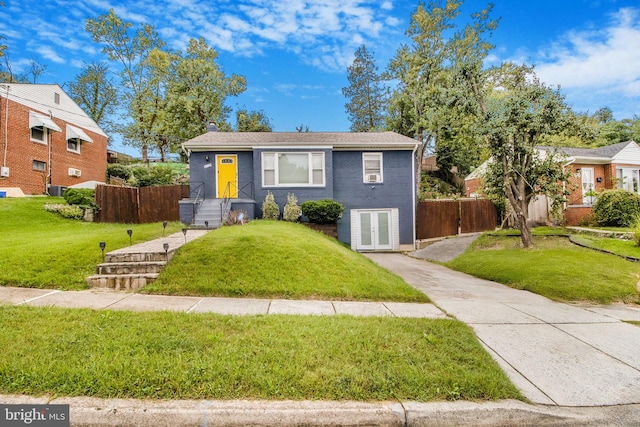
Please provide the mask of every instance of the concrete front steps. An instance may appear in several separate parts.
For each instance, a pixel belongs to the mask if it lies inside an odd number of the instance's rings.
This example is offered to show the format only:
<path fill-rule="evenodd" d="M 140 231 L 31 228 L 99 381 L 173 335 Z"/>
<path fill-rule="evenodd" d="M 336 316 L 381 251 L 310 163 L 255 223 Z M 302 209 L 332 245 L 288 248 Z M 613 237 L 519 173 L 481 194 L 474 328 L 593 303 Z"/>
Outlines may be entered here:
<path fill-rule="evenodd" d="M 87 284 L 93 288 L 99 288 L 128 291 L 136 291 L 157 279 L 161 270 L 172 257 L 180 246 L 205 234 L 208 230 L 187 230 L 186 235 L 182 233 L 176 233 L 170 236 L 116 250 L 105 254 L 104 262 L 98 265 L 96 269 L 96 274 L 86 278 Z M 166 253 L 164 247 L 165 243 L 169 245 Z"/>

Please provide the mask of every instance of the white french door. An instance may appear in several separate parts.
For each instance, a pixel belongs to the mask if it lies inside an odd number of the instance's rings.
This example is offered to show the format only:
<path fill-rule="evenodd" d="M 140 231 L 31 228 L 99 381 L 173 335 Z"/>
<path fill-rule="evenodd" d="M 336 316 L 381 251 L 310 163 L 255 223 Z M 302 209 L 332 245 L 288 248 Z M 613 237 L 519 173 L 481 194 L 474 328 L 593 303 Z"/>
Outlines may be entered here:
<path fill-rule="evenodd" d="M 383 209 L 381 210 L 358 210 L 354 212 L 355 225 L 356 237 L 357 241 L 356 246 L 356 250 L 372 251 L 379 250 L 391 250 L 394 246 L 394 227 L 392 209 Z"/>

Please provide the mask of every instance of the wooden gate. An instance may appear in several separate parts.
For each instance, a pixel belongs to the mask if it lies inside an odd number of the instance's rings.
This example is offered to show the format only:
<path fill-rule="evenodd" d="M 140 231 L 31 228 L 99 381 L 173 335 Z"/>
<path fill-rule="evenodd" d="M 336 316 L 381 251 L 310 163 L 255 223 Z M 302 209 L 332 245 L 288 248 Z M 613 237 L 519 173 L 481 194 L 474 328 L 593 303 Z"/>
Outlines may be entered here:
<path fill-rule="evenodd" d="M 144 187 L 139 188 L 104 185 L 96 185 L 95 199 L 99 209 L 94 218 L 95 222 L 134 223 L 146 223 L 164 221 L 180 221 L 179 200 L 189 197 L 189 186 L 184 185 Z"/>
<path fill-rule="evenodd" d="M 492 230 L 496 228 L 498 223 L 496 206 L 490 201 L 483 199 L 438 200 L 422 201 L 418 203 L 416 231 L 418 240 L 456 235 L 460 233 L 468 233 Z"/>

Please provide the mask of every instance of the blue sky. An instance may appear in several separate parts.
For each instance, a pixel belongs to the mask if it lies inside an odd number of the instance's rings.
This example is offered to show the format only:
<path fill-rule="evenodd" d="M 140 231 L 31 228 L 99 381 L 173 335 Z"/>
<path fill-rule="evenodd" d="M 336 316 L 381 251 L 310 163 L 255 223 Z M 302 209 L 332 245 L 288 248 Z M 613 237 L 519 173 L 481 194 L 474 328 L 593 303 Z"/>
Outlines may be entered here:
<path fill-rule="evenodd" d="M 37 83 L 65 83 L 73 80 L 84 62 L 105 59 L 84 29 L 85 19 L 106 13 L 112 7 L 123 20 L 152 24 L 171 49 L 184 49 L 190 38 L 202 37 L 220 53 L 218 62 L 227 74 L 236 73 L 247 77 L 248 90 L 239 97 L 230 98 L 227 104 L 233 108 L 244 107 L 264 111 L 270 118 L 275 131 L 293 131 L 302 124 L 314 131 L 348 131 L 350 123 L 344 110 L 345 100 L 340 90 L 348 84 L 346 70 L 357 47 L 364 43 L 374 55 L 381 71 L 399 46 L 407 41 L 405 34 L 411 14 L 420 3 L 406 0 L 360 1 L 356 0 L 4 0 L 6 7 L 0 7 L 0 34 L 5 35 L 9 59 L 15 72 L 25 71 L 32 59 L 48 67 Z M 496 47 L 486 65 L 508 60 L 535 65 L 538 76 L 548 84 L 561 86 L 569 104 L 578 112 L 593 112 L 602 107 L 610 107 L 618 120 L 640 113 L 640 6 L 636 0 L 495 0 L 494 17 L 501 17 L 500 25 L 491 38 Z M 463 18 L 487 5 L 485 1 L 467 0 L 462 9 Z M 114 148 L 134 154 L 132 149 L 119 147 L 116 141 Z"/>

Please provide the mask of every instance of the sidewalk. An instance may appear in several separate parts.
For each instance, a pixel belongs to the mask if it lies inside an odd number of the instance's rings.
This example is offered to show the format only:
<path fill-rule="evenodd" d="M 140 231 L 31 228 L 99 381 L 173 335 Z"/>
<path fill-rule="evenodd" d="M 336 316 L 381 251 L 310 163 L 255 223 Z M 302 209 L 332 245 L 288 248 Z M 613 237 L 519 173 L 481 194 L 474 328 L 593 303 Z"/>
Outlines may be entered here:
<path fill-rule="evenodd" d="M 226 315 L 265 315 L 270 314 L 309 315 L 388 316 L 422 318 L 443 318 L 447 316 L 432 304 L 416 303 L 338 301 L 300 300 L 236 298 L 174 296 L 152 295 L 105 290 L 62 291 L 56 290 L 9 287 L 0 287 L 0 304 L 28 305 L 33 306 L 50 306 L 70 308 L 80 308 L 141 311 L 155 311 L 159 310 L 180 311 L 187 313 L 214 313 Z"/>
<path fill-rule="evenodd" d="M 625 306 L 580 306 L 558 303 L 532 293 L 515 289 L 451 270 L 441 266 L 399 254 L 370 253 L 366 255 L 378 264 L 403 277 L 408 283 L 427 294 L 440 309 L 471 326 L 484 346 L 528 399 L 537 404 L 576 407 L 592 407 L 618 405 L 640 404 L 640 327 L 623 322 L 623 320 L 640 320 L 640 308 Z"/>

